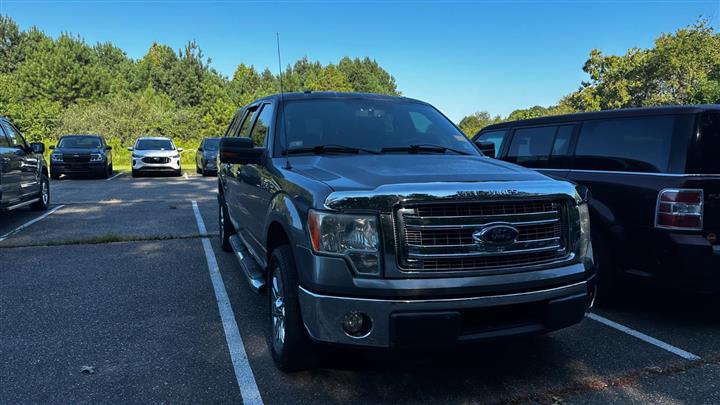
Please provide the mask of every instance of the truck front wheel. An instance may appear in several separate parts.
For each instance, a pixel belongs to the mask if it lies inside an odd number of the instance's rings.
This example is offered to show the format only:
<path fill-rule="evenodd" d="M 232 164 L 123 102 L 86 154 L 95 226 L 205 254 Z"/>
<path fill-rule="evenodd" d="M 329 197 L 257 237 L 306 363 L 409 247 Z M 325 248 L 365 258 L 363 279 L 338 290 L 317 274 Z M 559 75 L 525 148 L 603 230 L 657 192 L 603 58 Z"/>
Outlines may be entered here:
<path fill-rule="evenodd" d="M 230 237 L 234 235 L 235 231 L 233 226 L 230 220 L 229 220 L 227 207 L 223 200 L 219 205 L 219 215 L 218 220 L 221 239 L 221 246 L 224 251 L 232 253 L 233 249 L 230 243 Z"/>
<path fill-rule="evenodd" d="M 276 248 L 271 255 L 268 276 L 268 286 L 270 329 L 268 338 L 272 356 L 279 369 L 286 372 L 298 371 L 312 367 L 316 359 L 313 352 L 313 344 L 310 340 L 302 321 L 298 296 L 298 277 L 291 249 L 287 244 Z"/>

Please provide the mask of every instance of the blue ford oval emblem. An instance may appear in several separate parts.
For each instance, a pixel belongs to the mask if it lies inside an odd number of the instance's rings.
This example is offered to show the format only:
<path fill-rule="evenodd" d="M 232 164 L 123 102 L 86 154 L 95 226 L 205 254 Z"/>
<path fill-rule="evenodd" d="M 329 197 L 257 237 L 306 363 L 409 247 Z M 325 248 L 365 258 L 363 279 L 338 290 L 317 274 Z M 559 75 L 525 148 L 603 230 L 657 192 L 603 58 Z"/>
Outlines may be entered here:
<path fill-rule="evenodd" d="M 498 246 L 508 245 L 514 243 L 520 233 L 515 227 L 504 224 L 497 224 L 495 225 L 491 225 L 484 228 L 473 233 L 472 237 L 475 242 Z"/>

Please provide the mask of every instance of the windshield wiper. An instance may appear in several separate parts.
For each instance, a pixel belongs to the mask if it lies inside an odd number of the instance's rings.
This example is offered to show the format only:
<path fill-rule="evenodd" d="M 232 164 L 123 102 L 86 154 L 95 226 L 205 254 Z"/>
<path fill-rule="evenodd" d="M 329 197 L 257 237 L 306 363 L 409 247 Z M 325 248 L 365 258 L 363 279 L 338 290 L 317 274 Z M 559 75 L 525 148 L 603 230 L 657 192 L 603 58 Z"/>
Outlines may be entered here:
<path fill-rule="evenodd" d="M 433 152 L 444 153 L 448 151 L 463 155 L 470 155 L 470 153 L 461 150 L 434 144 L 413 144 L 415 145 L 392 147 L 385 147 L 380 150 L 383 152 L 409 152 L 413 153 L 422 152 Z"/>
<path fill-rule="evenodd" d="M 310 153 L 316 154 L 335 153 L 351 153 L 356 154 L 363 152 L 373 154 L 380 154 L 381 151 L 370 149 L 331 144 L 326 145 L 319 145 L 314 147 L 296 148 L 290 149 L 283 152 L 283 155 Z"/>

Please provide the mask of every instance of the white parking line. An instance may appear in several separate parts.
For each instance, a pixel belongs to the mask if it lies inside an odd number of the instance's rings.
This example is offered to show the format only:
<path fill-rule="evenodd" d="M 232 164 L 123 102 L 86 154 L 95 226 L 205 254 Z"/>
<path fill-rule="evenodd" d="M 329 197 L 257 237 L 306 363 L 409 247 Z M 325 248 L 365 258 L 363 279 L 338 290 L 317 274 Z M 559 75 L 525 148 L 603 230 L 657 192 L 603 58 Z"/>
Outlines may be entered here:
<path fill-rule="evenodd" d="M 188 174 L 187 172 L 184 172 L 183 176 L 185 180 L 188 180 L 189 179 Z"/>
<path fill-rule="evenodd" d="M 58 210 L 65 205 L 59 205 L 48 211 L 36 218 L 25 223 L 11 231 L 1 236 L 0 237 L 0 242 L 4 241 L 11 236 L 26 228 L 39 221 L 45 218 Z"/>
<path fill-rule="evenodd" d="M 124 174 L 125 173 L 121 172 L 107 179 L 105 179 L 105 181 L 109 181 L 114 179 Z"/>
<path fill-rule="evenodd" d="M 630 335 L 669 352 L 688 360 L 694 361 L 701 360 L 701 357 L 654 338 L 645 334 L 593 313 L 588 313 L 587 317 L 605 325 Z"/>
<path fill-rule="evenodd" d="M 202 237 L 202 242 L 221 318 L 232 363 L 242 399 L 243 405 L 259 405 L 263 404 L 252 369 L 249 362 L 237 324 L 211 244 L 207 237 L 207 231 L 196 201 L 192 201 L 192 205 L 199 231 Z"/>

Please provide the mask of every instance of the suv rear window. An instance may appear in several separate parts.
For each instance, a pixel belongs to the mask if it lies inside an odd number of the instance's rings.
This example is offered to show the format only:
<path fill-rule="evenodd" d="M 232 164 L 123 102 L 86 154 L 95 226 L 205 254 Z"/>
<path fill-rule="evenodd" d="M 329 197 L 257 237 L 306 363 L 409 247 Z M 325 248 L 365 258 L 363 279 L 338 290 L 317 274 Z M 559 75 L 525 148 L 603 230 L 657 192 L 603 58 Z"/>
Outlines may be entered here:
<path fill-rule="evenodd" d="M 707 113 L 703 118 L 701 126 L 701 133 L 699 149 L 701 159 L 700 174 L 720 174 L 720 157 L 717 155 L 720 150 L 720 113 Z"/>
<path fill-rule="evenodd" d="M 625 118 L 602 120 L 584 121 L 577 143 L 575 165 L 578 169 L 645 172 L 666 172 L 669 168 L 676 116 L 652 116 L 650 117 Z"/>

